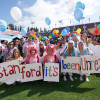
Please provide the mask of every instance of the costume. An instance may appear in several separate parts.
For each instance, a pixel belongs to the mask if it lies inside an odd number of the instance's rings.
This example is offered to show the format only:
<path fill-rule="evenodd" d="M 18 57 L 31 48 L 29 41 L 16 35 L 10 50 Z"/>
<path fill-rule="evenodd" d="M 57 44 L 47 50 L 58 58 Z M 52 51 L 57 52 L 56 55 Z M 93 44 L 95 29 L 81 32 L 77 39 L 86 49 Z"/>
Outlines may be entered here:
<path fill-rule="evenodd" d="M 49 44 L 46 48 L 46 53 L 47 53 L 44 57 L 44 63 L 58 63 L 59 61 L 55 53 L 55 47 L 56 46 L 52 45 Z M 49 48 L 53 49 L 52 50 L 52 54 L 49 54 L 48 51 Z"/>
<path fill-rule="evenodd" d="M 36 48 L 32 47 L 28 47 L 28 56 L 26 58 L 26 64 L 39 63 L 39 58 L 41 58 L 37 55 L 37 51 L 38 52 Z M 31 50 L 35 50 L 35 54 L 33 54 L 35 55 L 31 54 Z"/>

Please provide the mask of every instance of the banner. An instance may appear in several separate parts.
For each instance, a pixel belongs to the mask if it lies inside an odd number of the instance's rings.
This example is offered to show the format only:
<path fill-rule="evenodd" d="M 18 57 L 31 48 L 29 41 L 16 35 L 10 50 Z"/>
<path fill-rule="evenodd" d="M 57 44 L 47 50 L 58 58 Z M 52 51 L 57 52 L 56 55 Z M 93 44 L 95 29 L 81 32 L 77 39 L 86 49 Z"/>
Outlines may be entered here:
<path fill-rule="evenodd" d="M 13 60 L 13 61 L 1 63 L 0 66 L 0 82 L 5 82 L 13 79 L 14 81 L 18 81 L 18 80 L 22 82 L 26 82 L 31 81 L 41 80 L 43 79 L 43 75 L 42 64 L 40 63 L 29 64 L 23 65 L 19 65 L 19 61 L 17 60 Z M 77 73 L 81 74 L 79 73 L 100 73 L 100 56 L 92 56 L 86 55 L 88 56 L 74 57 L 67 57 L 65 60 L 62 56 L 61 59 L 62 59 L 61 62 L 61 72 L 66 72 Z M 59 63 L 45 63 L 44 72 L 44 81 L 57 82 L 59 82 Z"/>
<path fill-rule="evenodd" d="M 100 73 L 100 56 L 93 56 L 85 55 L 87 56 L 75 57 L 67 57 L 65 60 L 62 56 L 61 59 L 62 59 L 61 62 L 61 72 L 65 72 L 80 73 Z"/>
<path fill-rule="evenodd" d="M 81 58 L 80 56 L 81 64 L 81 73 L 100 73 L 100 56 L 82 56 Z"/>
<path fill-rule="evenodd" d="M 33 64 L 27 64 L 23 66 L 24 65 L 20 65 L 21 71 L 21 82 L 26 82 L 31 81 L 42 80 L 43 78 L 42 64 L 40 63 L 35 63 Z"/>
<path fill-rule="evenodd" d="M 13 61 L 2 63 L 0 65 L 0 82 L 5 82 L 12 79 L 16 81 L 17 80 L 22 81 L 20 82 L 25 82 L 39 80 L 43 79 L 43 75 L 42 71 L 43 73 L 42 68 L 42 64 L 41 63 L 29 64 L 23 65 L 19 65 L 19 61 L 17 60 L 13 60 Z"/>
<path fill-rule="evenodd" d="M 15 72 L 15 68 L 19 66 L 18 65 L 19 61 L 17 60 L 13 60 L 13 61 L 1 63 L 0 66 L 0 82 L 5 82 L 5 81 L 17 76 L 18 75 L 14 74 Z"/>
<path fill-rule="evenodd" d="M 65 60 L 62 56 L 61 58 L 62 59 L 61 62 L 61 72 L 69 72 L 76 73 L 80 73 L 80 57 L 66 57 L 66 58 Z"/>
<path fill-rule="evenodd" d="M 44 81 L 57 82 L 59 82 L 59 63 L 45 63 L 44 74 Z"/>

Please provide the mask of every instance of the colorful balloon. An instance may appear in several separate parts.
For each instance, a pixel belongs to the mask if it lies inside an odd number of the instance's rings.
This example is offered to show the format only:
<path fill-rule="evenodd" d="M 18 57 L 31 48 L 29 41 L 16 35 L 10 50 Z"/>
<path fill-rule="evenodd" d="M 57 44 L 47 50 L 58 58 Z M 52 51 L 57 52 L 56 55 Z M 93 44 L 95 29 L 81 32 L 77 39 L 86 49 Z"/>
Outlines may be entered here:
<path fill-rule="evenodd" d="M 53 36 L 49 36 L 49 39 L 53 38 L 51 37 Z"/>
<path fill-rule="evenodd" d="M 85 9 L 85 5 L 86 4 L 82 3 L 82 8 L 80 9 L 84 10 Z"/>
<path fill-rule="evenodd" d="M 0 31 L 4 32 L 5 31 L 7 27 L 7 24 L 4 20 L 0 20 Z"/>
<path fill-rule="evenodd" d="M 45 37 L 43 37 L 43 40 L 45 40 Z"/>
<path fill-rule="evenodd" d="M 56 39 L 59 35 L 57 34 L 55 35 Z"/>
<path fill-rule="evenodd" d="M 55 39 L 55 34 L 53 34 L 52 39 Z"/>
<path fill-rule="evenodd" d="M 75 4 L 74 0 L 68 0 L 68 6 L 67 4 L 68 8 L 69 11 L 73 11 Z"/>
<path fill-rule="evenodd" d="M 78 8 L 78 9 L 75 10 L 74 14 L 74 18 L 78 21 L 80 21 L 82 19 L 83 15 L 83 14 L 82 10 Z"/>
<path fill-rule="evenodd" d="M 56 30 L 56 34 L 60 33 L 59 32 L 59 30 Z"/>
<path fill-rule="evenodd" d="M 78 8 L 82 9 L 82 1 L 81 3 L 80 1 L 76 3 L 76 9 L 78 9 Z"/>
<path fill-rule="evenodd" d="M 45 23 L 48 25 L 52 24 L 51 23 L 51 21 L 48 17 L 46 18 L 45 19 Z"/>
<path fill-rule="evenodd" d="M 98 30 L 95 30 L 94 33 L 97 34 L 98 34 Z"/>
<path fill-rule="evenodd" d="M 97 27 L 97 29 L 100 29 L 100 24 L 98 24 Z"/>
<path fill-rule="evenodd" d="M 38 39 L 41 40 L 40 36 Z"/>
<path fill-rule="evenodd" d="M 70 28 L 68 27 L 66 29 L 68 33 L 70 30 Z"/>
<path fill-rule="evenodd" d="M 20 9 L 18 7 L 14 7 L 10 9 L 12 10 L 10 12 L 13 19 L 18 22 L 21 18 L 22 17 L 22 13 Z"/>
<path fill-rule="evenodd" d="M 56 33 L 56 30 L 54 28 L 53 33 Z"/>
<path fill-rule="evenodd" d="M 63 29 L 61 32 L 62 37 L 63 36 L 66 36 L 67 32 L 66 29 Z"/>
<path fill-rule="evenodd" d="M 25 35 L 27 34 L 27 30 L 24 28 L 22 28 L 21 31 L 22 34 Z"/>
<path fill-rule="evenodd" d="M 49 36 L 53 36 L 52 32 L 51 34 L 50 32 Z"/>
<path fill-rule="evenodd" d="M 78 33 L 81 33 L 81 29 L 79 27 L 77 30 Z"/>

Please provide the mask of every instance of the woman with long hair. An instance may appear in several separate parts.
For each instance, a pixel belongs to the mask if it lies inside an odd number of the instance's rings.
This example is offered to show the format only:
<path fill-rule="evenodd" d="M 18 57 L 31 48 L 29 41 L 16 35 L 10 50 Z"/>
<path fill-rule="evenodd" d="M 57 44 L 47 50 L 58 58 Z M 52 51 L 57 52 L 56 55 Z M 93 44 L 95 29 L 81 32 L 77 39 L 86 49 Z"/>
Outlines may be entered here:
<path fill-rule="evenodd" d="M 39 49 L 38 54 L 41 58 L 42 57 L 45 51 L 45 47 L 42 41 L 41 43 L 40 41 L 39 45 Z"/>
<path fill-rule="evenodd" d="M 72 56 L 75 57 L 73 56 L 77 56 L 77 51 L 74 46 L 74 41 L 70 40 L 69 39 L 68 45 L 68 49 L 66 50 L 64 55 L 62 55 L 63 57 L 64 58 Z M 69 74 L 70 77 L 69 77 L 71 81 L 75 81 L 74 80 L 72 77 L 72 75 L 74 74 L 70 73 Z M 67 81 L 66 76 L 66 72 L 62 74 L 64 74 L 64 81 Z"/>
<path fill-rule="evenodd" d="M 75 35 L 73 35 L 72 40 L 73 42 L 74 40 L 74 47 L 77 48 L 77 44 L 79 41 L 78 37 Z"/>
<path fill-rule="evenodd" d="M 81 35 L 81 39 L 86 47 L 88 47 L 89 43 L 88 38 L 86 33 L 84 33 Z"/>
<path fill-rule="evenodd" d="M 79 57 L 83 55 L 89 55 L 93 55 L 92 52 L 89 54 L 88 49 L 87 51 L 87 47 L 85 47 L 83 41 L 81 41 L 78 43 L 77 54 L 78 58 Z M 86 81 L 89 82 L 88 75 L 89 77 L 89 73 L 86 73 L 85 75 L 86 77 Z M 84 74 L 80 74 L 80 79 L 82 82 L 83 78 L 82 77 Z"/>
<path fill-rule="evenodd" d="M 12 41 L 8 43 L 8 47 L 5 49 L 4 54 L 5 61 L 10 59 L 11 58 L 13 54 L 13 50 L 17 48 L 15 47 L 14 46 L 14 42 Z"/>
<path fill-rule="evenodd" d="M 12 56 L 9 60 L 10 61 L 14 60 L 18 60 L 19 62 L 19 64 L 21 64 L 23 60 L 23 57 L 21 57 L 19 49 L 14 49 Z M 20 82 L 21 84 L 20 77 L 16 77 L 16 79 L 12 79 L 14 78 L 7 80 L 5 83 L 8 85 L 12 85 L 10 84 L 16 85 L 16 80 L 19 84 Z"/>
<path fill-rule="evenodd" d="M 60 52 L 62 48 L 62 41 L 59 39 L 57 39 L 57 42 L 55 48 L 55 53 L 57 56 L 60 63 L 61 61 L 61 57 Z"/>

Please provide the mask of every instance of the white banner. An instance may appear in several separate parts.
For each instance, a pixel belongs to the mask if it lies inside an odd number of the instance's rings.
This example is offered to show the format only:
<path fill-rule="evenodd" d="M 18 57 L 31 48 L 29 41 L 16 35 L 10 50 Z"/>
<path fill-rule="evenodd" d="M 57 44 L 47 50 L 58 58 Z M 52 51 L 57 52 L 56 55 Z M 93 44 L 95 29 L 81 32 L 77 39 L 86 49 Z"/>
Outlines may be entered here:
<path fill-rule="evenodd" d="M 0 66 L 0 82 L 5 82 L 7 80 L 11 79 L 12 77 L 16 77 L 18 75 L 14 74 L 15 72 L 15 68 L 19 66 L 18 63 L 19 65 L 19 61 L 17 60 L 13 60 L 13 61 L 1 63 Z M 17 69 L 17 71 L 18 71 L 18 70 Z"/>
<path fill-rule="evenodd" d="M 59 82 L 59 63 L 45 63 L 44 74 L 44 81 L 57 82 Z"/>
<path fill-rule="evenodd" d="M 12 79 L 16 81 L 17 80 L 22 81 L 20 82 L 25 82 L 39 80 L 43 79 L 43 77 L 42 64 L 41 63 L 29 64 L 23 65 L 19 65 L 19 61 L 17 60 L 13 60 L 13 61 L 2 63 L 0 65 L 0 82 L 5 82 Z"/>
<path fill-rule="evenodd" d="M 28 64 L 24 66 L 22 65 L 20 66 L 21 70 L 21 82 L 26 82 L 31 81 L 42 80 L 43 78 L 42 64 L 40 63 L 35 63 L 33 64 Z"/>
<path fill-rule="evenodd" d="M 62 56 L 61 58 L 61 72 L 69 72 L 76 73 L 80 73 L 80 57 L 66 57 L 66 58 L 65 60 Z"/>
<path fill-rule="evenodd" d="M 80 56 L 81 64 L 81 73 L 100 73 L 100 56 L 82 56 L 81 58 Z"/>

